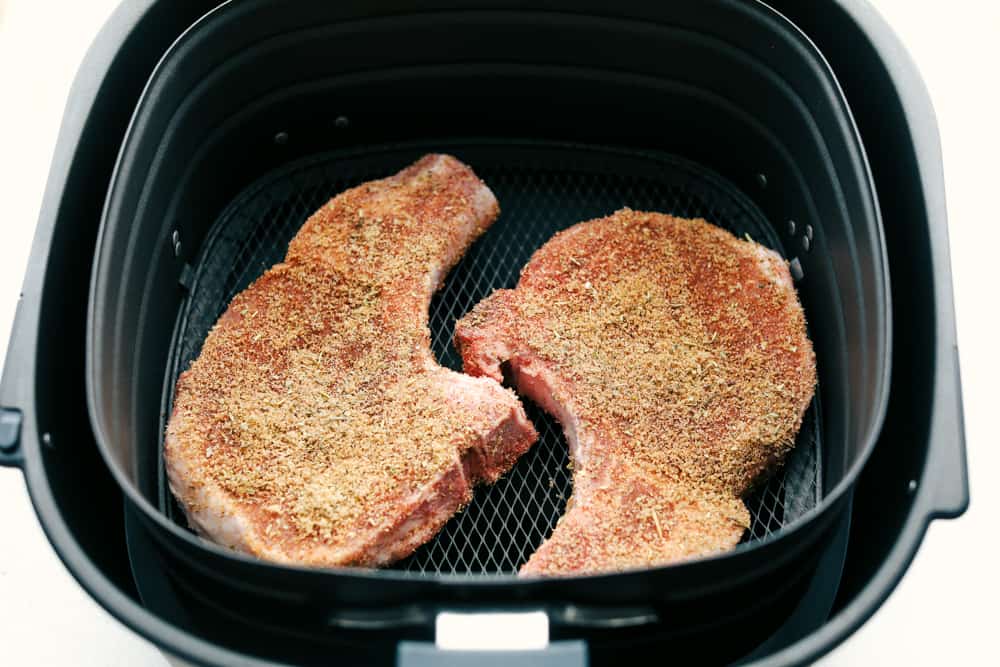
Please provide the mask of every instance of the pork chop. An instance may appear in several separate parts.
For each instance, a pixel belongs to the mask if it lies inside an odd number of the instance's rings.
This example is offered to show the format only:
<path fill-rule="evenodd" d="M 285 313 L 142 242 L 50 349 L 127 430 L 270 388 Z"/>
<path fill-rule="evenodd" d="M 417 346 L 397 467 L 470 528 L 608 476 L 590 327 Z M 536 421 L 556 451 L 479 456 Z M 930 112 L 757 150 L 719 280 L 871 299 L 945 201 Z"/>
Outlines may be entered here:
<path fill-rule="evenodd" d="M 816 383 L 814 351 L 806 335 L 805 320 L 785 262 L 776 253 L 705 222 L 625 209 L 605 218 L 582 223 L 557 234 L 533 255 L 514 290 L 497 290 L 456 325 L 456 341 L 467 373 L 501 380 L 505 362 L 517 389 L 560 420 L 571 450 L 574 493 L 555 530 L 521 569 L 521 575 L 596 573 L 665 564 L 733 548 L 749 525 L 749 513 L 740 498 L 779 464 L 792 447 Z"/>
<path fill-rule="evenodd" d="M 207 337 L 199 357 L 179 379 L 163 452 L 170 485 L 195 530 L 218 544 L 274 561 L 315 566 L 382 566 L 405 556 L 434 535 L 470 498 L 473 484 L 496 481 L 537 438 L 516 396 L 492 379 L 466 376 L 438 366 L 431 352 L 427 310 L 433 293 L 470 244 L 496 219 L 499 209 L 494 196 L 470 169 L 451 156 L 429 155 L 394 176 L 358 186 L 339 195 L 310 217 L 290 244 L 286 257 L 235 298 Z"/>

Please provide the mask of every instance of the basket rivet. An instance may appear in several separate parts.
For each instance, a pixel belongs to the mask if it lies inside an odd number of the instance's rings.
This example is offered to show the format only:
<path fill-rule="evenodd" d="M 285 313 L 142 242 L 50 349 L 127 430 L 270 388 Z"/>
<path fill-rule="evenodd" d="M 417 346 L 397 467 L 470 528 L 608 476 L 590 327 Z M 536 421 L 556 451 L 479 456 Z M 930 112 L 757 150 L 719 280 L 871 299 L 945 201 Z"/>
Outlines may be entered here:
<path fill-rule="evenodd" d="M 805 252 L 809 252 L 811 248 L 811 239 L 807 236 L 803 236 L 802 241 L 802 246 Z"/>
<path fill-rule="evenodd" d="M 797 281 L 801 280 L 804 276 L 804 271 L 801 264 L 800 260 L 796 257 L 789 262 L 789 269 L 793 280 Z"/>
<path fill-rule="evenodd" d="M 789 220 L 787 224 L 787 231 L 789 235 L 794 235 L 796 231 L 796 224 L 794 220 Z"/>
<path fill-rule="evenodd" d="M 908 484 L 908 492 L 911 494 L 915 492 L 917 488 L 917 484 L 916 480 L 910 480 Z"/>
<path fill-rule="evenodd" d="M 274 139 L 274 143 L 277 145 L 283 145 L 288 144 L 289 136 L 287 132 L 282 131 L 275 134 Z"/>
<path fill-rule="evenodd" d="M 768 183 L 768 179 L 765 173 L 758 173 L 756 178 L 759 186 L 763 189 L 767 187 Z"/>
<path fill-rule="evenodd" d="M 334 122 L 334 126 L 339 129 L 345 129 L 350 125 L 350 121 L 348 117 L 341 115 L 335 118 Z"/>
<path fill-rule="evenodd" d="M 813 240 L 814 236 L 814 231 L 812 225 L 807 225 L 805 228 L 805 234 L 807 238 L 811 241 Z"/>
<path fill-rule="evenodd" d="M 49 448 L 53 448 L 53 440 L 51 435 L 48 431 L 42 434 L 42 444 Z"/>

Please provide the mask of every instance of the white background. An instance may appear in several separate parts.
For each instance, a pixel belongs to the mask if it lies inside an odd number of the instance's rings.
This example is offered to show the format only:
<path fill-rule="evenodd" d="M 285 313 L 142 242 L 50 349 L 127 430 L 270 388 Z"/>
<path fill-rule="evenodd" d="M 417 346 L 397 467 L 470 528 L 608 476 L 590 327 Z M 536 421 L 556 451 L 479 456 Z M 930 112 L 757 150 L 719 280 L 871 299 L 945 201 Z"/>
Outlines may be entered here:
<path fill-rule="evenodd" d="M 931 90 L 942 133 L 972 489 L 972 508 L 960 521 L 934 522 L 917 557 L 898 589 L 868 624 L 821 663 L 826 666 L 891 664 L 922 665 L 959 665 L 1000 664 L 996 635 L 997 603 L 1000 593 L 995 534 L 1000 508 L 1000 457 L 997 452 L 995 390 L 999 376 L 996 266 L 1000 239 L 998 232 L 1000 124 L 1000 4 L 989 0 L 874 0 L 909 48 Z M 0 0 L 0 263 L 0 360 L 3 356 L 51 157 L 69 86 L 85 50 L 116 0 Z M 65 570 L 41 533 L 18 470 L 0 470 L 0 662 L 6 665 L 165 665 L 157 650 L 114 620 L 84 593 Z"/>

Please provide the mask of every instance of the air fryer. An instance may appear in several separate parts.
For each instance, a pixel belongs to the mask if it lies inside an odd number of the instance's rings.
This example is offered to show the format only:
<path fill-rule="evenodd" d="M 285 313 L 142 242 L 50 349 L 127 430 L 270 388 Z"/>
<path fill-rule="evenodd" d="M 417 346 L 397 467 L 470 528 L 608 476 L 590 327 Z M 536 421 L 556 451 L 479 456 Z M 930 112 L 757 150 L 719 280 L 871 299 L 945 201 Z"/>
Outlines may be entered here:
<path fill-rule="evenodd" d="M 376 660 L 413 664 L 497 657 L 438 649 L 433 642 L 440 613 L 545 612 L 549 647 L 503 658 L 578 662 L 697 652 L 703 662 L 803 661 L 827 650 L 872 613 L 906 567 L 930 518 L 960 514 L 967 502 L 947 247 L 935 128 L 925 96 L 882 23 L 852 2 L 825 2 L 809 9 L 720 0 L 653 5 L 588 3 L 440 3 L 414 11 L 403 4 L 251 1 L 168 10 L 158 2 L 126 2 L 99 37 L 80 73 L 57 151 L 0 392 L 10 439 L 3 460 L 22 466 L 43 525 L 70 569 L 103 605 L 170 653 L 197 662 L 305 663 Z M 641 572 L 527 581 L 512 574 L 556 521 L 571 487 L 558 428 L 541 413 L 532 414 L 544 437 L 500 485 L 478 491 L 472 506 L 413 556 L 390 570 L 313 570 L 269 564 L 217 548 L 190 533 L 164 486 L 159 447 L 174 381 L 230 298 L 279 257 L 306 215 L 344 187 L 390 173 L 431 149 L 452 152 L 472 165 L 496 190 L 505 214 L 453 271 L 430 311 L 434 349 L 442 363 L 455 365 L 448 326 L 492 288 L 510 286 L 530 253 L 556 230 L 625 205 L 702 216 L 776 249 L 791 262 L 817 353 L 820 383 L 793 455 L 781 473 L 747 499 L 754 525 L 735 552 Z"/>

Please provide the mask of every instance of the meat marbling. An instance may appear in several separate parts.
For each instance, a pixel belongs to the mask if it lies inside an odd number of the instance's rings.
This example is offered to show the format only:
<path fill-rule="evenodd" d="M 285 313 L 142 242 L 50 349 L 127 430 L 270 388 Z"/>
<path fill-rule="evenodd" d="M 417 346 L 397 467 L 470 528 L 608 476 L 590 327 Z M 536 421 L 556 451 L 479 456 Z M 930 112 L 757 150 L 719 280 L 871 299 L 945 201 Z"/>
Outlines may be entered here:
<path fill-rule="evenodd" d="M 383 565 L 404 557 L 435 534 L 470 498 L 474 483 L 496 481 L 537 438 L 516 396 L 492 379 L 470 377 L 439 367 L 430 351 L 427 321 L 430 298 L 469 245 L 497 218 L 499 208 L 493 195 L 469 168 L 450 156 L 429 155 L 392 177 L 364 184 L 340 194 L 309 218 L 291 243 L 285 261 L 269 270 L 235 298 L 207 337 L 199 357 L 179 379 L 165 441 L 165 460 L 170 485 L 195 530 L 220 544 L 274 561 L 314 566 Z"/>
<path fill-rule="evenodd" d="M 579 224 L 558 234 L 535 253 L 514 290 L 497 290 L 456 325 L 456 341 L 467 373 L 501 380 L 505 362 L 517 389 L 560 420 L 570 445 L 574 488 L 567 510 L 552 534 L 521 569 L 521 575 L 582 574 L 660 565 L 735 547 L 749 524 L 749 513 L 740 498 L 780 463 L 792 446 L 815 387 L 815 359 L 800 306 L 785 262 L 776 253 L 705 222 L 625 209 L 609 217 Z"/>

